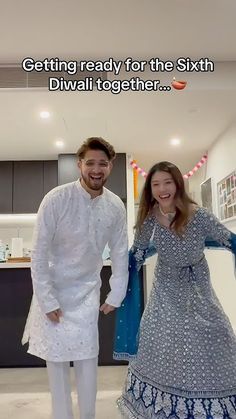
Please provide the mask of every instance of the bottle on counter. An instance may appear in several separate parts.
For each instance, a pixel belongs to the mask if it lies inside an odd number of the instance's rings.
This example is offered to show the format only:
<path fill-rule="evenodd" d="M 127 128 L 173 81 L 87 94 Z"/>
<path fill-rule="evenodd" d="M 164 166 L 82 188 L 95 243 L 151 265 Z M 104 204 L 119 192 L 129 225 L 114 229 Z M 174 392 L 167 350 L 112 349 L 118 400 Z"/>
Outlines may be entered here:
<path fill-rule="evenodd" d="M 10 251 L 9 246 L 10 245 L 6 244 L 5 251 L 5 258 L 7 261 L 10 256 Z"/>
<path fill-rule="evenodd" d="M 2 240 L 0 240 L 0 263 L 3 262 L 5 262 L 5 247 L 2 242 Z"/>

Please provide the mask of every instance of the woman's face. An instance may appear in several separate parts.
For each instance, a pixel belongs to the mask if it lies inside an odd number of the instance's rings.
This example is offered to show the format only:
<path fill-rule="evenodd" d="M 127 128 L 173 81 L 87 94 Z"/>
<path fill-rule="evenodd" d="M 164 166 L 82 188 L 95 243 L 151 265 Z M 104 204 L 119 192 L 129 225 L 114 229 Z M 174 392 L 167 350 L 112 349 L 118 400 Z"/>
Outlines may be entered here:
<path fill-rule="evenodd" d="M 174 201 L 176 192 L 177 189 L 174 181 L 172 177 L 169 173 L 162 171 L 158 171 L 153 174 L 151 181 L 151 188 L 152 194 L 154 198 L 159 204 L 164 211 L 166 210 L 166 212 L 170 211 L 174 211 L 175 209 Z"/>

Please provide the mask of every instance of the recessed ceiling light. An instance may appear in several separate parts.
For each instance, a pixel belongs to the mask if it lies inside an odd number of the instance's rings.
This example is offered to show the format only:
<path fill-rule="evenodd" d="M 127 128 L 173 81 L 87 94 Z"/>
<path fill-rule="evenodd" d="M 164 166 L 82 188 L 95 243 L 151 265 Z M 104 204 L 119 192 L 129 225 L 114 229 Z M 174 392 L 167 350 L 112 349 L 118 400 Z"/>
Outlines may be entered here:
<path fill-rule="evenodd" d="M 173 138 L 172 140 L 171 138 L 170 144 L 174 146 L 180 145 L 180 140 L 177 138 Z"/>
<path fill-rule="evenodd" d="M 48 119 L 50 117 L 50 113 L 47 111 L 41 111 L 40 113 L 40 117 L 43 119 Z"/>
<path fill-rule="evenodd" d="M 56 147 L 61 148 L 65 147 L 64 146 L 64 141 L 61 139 L 57 140 L 55 143 Z"/>

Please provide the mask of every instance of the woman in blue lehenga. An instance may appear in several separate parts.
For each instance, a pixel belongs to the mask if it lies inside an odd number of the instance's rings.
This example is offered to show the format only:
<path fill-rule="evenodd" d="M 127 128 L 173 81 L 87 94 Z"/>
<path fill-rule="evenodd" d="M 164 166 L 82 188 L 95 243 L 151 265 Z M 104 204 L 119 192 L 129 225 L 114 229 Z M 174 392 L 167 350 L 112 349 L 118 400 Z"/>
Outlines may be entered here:
<path fill-rule="evenodd" d="M 204 255 L 205 243 L 218 247 L 224 247 L 236 254 L 236 235 L 232 233 L 205 209 L 198 206 L 186 195 L 183 178 L 178 168 L 169 162 L 161 162 L 152 167 L 147 177 L 141 199 L 137 223 L 137 232 L 130 257 L 132 274 L 130 280 L 129 292 L 118 314 L 117 324 L 116 357 L 125 358 L 129 353 L 134 354 L 134 332 L 131 327 L 136 327 L 136 317 L 129 318 L 128 313 L 137 313 L 137 272 L 145 259 L 151 237 L 158 254 L 158 260 L 155 270 L 153 287 L 141 321 L 139 336 L 138 354 L 129 364 L 128 373 L 123 393 L 118 401 L 118 405 L 123 417 L 129 419 L 236 419 L 236 338 L 229 320 L 223 310 L 211 284 L 208 265 Z M 128 321 L 130 329 L 125 326 Z M 132 300 L 136 306 L 132 307 Z"/>

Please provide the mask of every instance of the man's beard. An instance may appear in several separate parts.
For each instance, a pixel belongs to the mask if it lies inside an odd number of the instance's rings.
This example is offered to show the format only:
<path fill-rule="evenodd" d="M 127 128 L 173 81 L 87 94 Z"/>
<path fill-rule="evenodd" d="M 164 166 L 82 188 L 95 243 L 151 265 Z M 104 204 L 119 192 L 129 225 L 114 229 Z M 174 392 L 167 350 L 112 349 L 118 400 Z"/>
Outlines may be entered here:
<path fill-rule="evenodd" d="M 86 186 L 90 189 L 96 191 L 98 191 L 102 189 L 107 180 L 108 179 L 103 178 L 98 182 L 94 182 L 90 179 L 89 175 L 87 178 L 83 176 L 82 172 L 81 175 L 81 176 Z"/>

